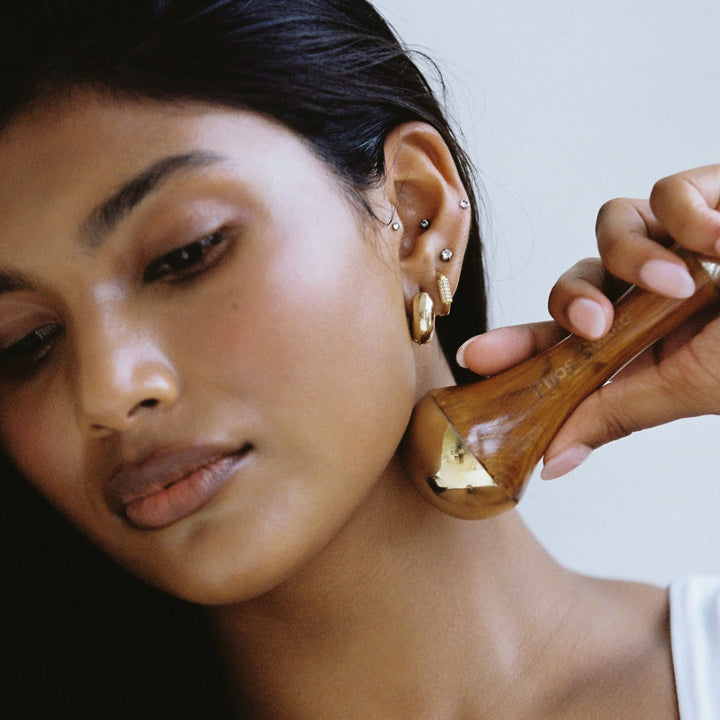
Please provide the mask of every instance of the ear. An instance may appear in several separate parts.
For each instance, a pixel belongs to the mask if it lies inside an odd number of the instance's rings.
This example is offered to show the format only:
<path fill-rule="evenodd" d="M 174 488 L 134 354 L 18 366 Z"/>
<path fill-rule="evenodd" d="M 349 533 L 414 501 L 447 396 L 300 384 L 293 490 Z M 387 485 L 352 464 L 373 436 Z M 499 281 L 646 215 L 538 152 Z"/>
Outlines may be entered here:
<path fill-rule="evenodd" d="M 458 284 L 472 219 L 465 189 L 462 183 L 454 160 L 445 142 L 437 131 L 429 125 L 421 122 L 410 122 L 397 127 L 388 135 L 385 144 L 386 181 L 385 192 L 396 211 L 394 233 L 402 234 L 399 248 L 406 307 L 409 313 L 413 297 L 420 291 L 428 292 L 439 314 L 445 314 L 445 301 L 438 283 L 438 272 L 447 278 L 450 291 L 454 294 Z"/>

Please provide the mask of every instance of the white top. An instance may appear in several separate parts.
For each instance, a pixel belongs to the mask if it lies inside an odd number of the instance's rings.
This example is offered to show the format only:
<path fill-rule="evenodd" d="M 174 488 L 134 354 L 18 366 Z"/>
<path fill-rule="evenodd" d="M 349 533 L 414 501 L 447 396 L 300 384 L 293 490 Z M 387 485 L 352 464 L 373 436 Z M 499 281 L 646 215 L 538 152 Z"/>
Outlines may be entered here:
<path fill-rule="evenodd" d="M 674 582 L 669 588 L 672 651 L 680 714 L 681 720 L 720 720 L 720 578 L 708 577 L 687 577 Z"/>

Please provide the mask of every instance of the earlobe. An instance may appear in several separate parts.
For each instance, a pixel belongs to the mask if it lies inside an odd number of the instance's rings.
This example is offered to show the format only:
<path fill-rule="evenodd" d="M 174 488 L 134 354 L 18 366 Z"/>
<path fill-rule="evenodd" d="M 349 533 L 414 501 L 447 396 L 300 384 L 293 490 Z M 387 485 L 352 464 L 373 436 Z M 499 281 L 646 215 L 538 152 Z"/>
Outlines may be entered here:
<path fill-rule="evenodd" d="M 472 220 L 470 205 L 453 157 L 445 142 L 436 130 L 425 123 L 413 122 L 399 126 L 388 136 L 385 146 L 386 176 L 386 193 L 395 208 L 393 222 L 401 225 L 396 231 L 403 234 L 398 245 L 406 299 L 406 307 L 411 318 L 411 327 L 419 326 L 412 300 L 420 293 L 427 293 L 438 315 L 449 314 L 453 295 L 457 287 Z M 427 332 L 419 339 L 412 333 L 416 342 L 428 342 Z M 426 308 L 428 303 L 422 302 L 421 307 Z"/>

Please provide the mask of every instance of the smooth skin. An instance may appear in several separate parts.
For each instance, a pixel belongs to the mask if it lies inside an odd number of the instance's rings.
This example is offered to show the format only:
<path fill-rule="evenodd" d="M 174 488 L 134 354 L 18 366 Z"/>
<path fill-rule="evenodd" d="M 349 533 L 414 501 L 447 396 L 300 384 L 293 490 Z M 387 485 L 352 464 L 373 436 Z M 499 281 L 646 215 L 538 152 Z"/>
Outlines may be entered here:
<path fill-rule="evenodd" d="M 145 580 L 180 596 L 209 605 L 239 707 L 256 718 L 484 720 L 677 718 L 664 590 L 639 584 L 599 581 L 567 572 L 545 553 L 514 512 L 477 524 L 451 519 L 424 503 L 408 481 L 398 448 L 414 403 L 429 389 L 452 381 L 436 340 L 420 348 L 410 340 L 407 314 L 418 289 L 433 293 L 439 252 L 450 246 L 455 259 L 442 270 L 456 286 L 470 219 L 459 203 L 465 195 L 446 146 L 431 128 L 415 122 L 395 129 L 385 142 L 387 177 L 367 194 L 376 218 L 364 215 L 325 165 L 291 131 L 251 113 L 203 106 L 130 101 L 78 90 L 72 97 L 22 116 L 0 135 L 0 270 L 5 292 L 0 293 L 0 432 L 5 448 L 31 482 L 98 545 Z M 108 505 L 103 489 L 114 468 L 156 451 L 196 445 L 251 449 L 225 486 L 200 510 L 168 526 L 148 531 L 135 527 Z M 639 231 L 648 258 L 663 254 L 621 203 L 606 208 L 598 223 L 608 267 L 635 248 L 625 237 Z M 133 178 L 168 158 L 202 158 L 168 174 L 103 225 L 96 210 Z M 579 297 L 608 308 L 603 295 L 575 272 L 561 282 L 552 305 L 558 315 Z M 498 366 L 527 353 L 526 331 L 507 331 L 519 341 L 495 361 Z M 670 187 L 674 218 L 703 211 Z M 467 363 L 481 371 L 477 348 L 492 342 L 492 332 L 466 346 Z M 422 217 L 433 218 L 430 231 L 419 230 Z"/>
<path fill-rule="evenodd" d="M 413 344 L 394 341 L 407 330 L 398 247 L 388 260 L 389 241 L 399 244 L 399 233 L 364 241 L 357 212 L 326 168 L 292 133 L 257 116 L 206 108 L 121 104 L 92 98 L 77 111 L 47 111 L 20 121 L 5 134 L 0 152 L 2 204 L 2 270 L 24 281 L 20 289 L 3 294 L 0 315 L 5 348 L 28 335 L 43 355 L 19 373 L 6 361 L 0 427 L 6 448 L 24 474 L 96 543 L 134 572 L 162 588 L 198 602 L 219 603 L 251 597 L 269 589 L 306 563 L 344 524 L 391 459 L 403 433 L 416 396 Z M 233 478 L 202 511 L 168 527 L 148 532 L 131 526 L 105 502 L 105 484 L 116 468 L 155 453 L 208 444 L 228 453 L 249 445 L 252 449 Z M 195 153 L 212 159 L 169 173 L 109 229 L 99 233 L 88 220 L 119 188 L 161 162 Z M 201 254 L 194 243 L 219 234 L 221 241 Z M 186 263 L 171 254 L 187 247 L 199 257 Z M 377 210 L 390 218 L 390 205 Z"/>

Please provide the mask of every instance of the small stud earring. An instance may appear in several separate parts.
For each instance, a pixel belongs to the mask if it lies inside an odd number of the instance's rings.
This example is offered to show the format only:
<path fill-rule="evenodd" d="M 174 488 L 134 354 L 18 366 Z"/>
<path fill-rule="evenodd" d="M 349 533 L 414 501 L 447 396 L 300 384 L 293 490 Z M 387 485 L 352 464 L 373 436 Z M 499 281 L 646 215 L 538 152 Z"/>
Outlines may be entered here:
<path fill-rule="evenodd" d="M 431 339 L 434 332 L 434 309 L 432 299 L 428 293 L 421 291 L 414 296 L 412 303 L 412 322 L 411 335 L 414 342 L 418 344 L 427 344 Z"/>
<path fill-rule="evenodd" d="M 421 229 L 425 230 L 429 229 L 431 225 L 431 221 L 428 219 L 422 219 L 419 224 L 419 225 Z"/>
<path fill-rule="evenodd" d="M 453 252 L 448 247 L 441 252 L 440 256 L 440 260 L 443 262 L 449 262 L 453 257 Z"/>
<path fill-rule="evenodd" d="M 399 222 L 398 223 L 397 221 L 392 223 L 391 227 L 393 231 L 397 231 L 399 230 L 401 226 Z"/>
<path fill-rule="evenodd" d="M 449 315 L 453 299 L 452 290 L 449 281 L 446 276 L 437 271 L 436 276 L 440 298 L 440 308 L 438 312 L 439 315 L 444 316 Z"/>
<path fill-rule="evenodd" d="M 460 209 L 468 209 L 470 206 L 470 202 L 466 199 L 464 199 L 459 202 Z"/>

